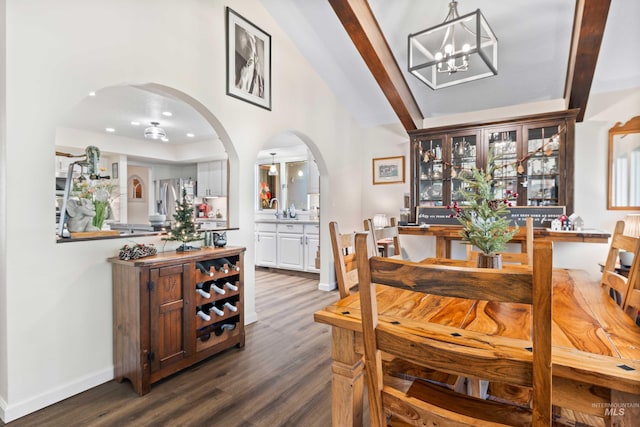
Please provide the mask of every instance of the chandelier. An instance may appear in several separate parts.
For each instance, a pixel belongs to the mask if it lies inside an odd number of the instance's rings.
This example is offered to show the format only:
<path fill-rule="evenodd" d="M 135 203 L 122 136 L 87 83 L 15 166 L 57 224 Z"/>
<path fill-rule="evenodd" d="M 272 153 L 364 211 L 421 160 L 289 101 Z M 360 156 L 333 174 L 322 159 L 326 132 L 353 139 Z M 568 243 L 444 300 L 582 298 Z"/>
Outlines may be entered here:
<path fill-rule="evenodd" d="M 496 36 L 479 9 L 463 16 L 459 16 L 457 9 L 457 1 L 453 0 L 449 5 L 449 11 L 443 23 L 434 27 L 412 34 L 408 36 L 409 47 L 408 58 L 409 72 L 434 90 L 491 76 L 496 75 L 498 66 L 498 45 Z"/>
<path fill-rule="evenodd" d="M 166 139 L 166 133 L 164 129 L 159 127 L 159 122 L 153 122 L 149 123 L 153 126 L 147 127 L 144 132 L 144 137 L 147 139 L 151 139 L 155 140 L 159 139 L 163 140 Z"/>

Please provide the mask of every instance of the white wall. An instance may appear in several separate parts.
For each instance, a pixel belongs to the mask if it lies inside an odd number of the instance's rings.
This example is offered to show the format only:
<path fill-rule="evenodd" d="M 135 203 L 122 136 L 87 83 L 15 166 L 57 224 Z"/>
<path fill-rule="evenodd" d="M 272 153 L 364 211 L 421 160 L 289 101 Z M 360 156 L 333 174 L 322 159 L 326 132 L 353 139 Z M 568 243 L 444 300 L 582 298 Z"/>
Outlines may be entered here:
<path fill-rule="evenodd" d="M 1 256 L 0 297 L 0 330 L 0 416 L 7 422 L 113 378 L 112 339 L 111 270 L 105 259 L 116 254 L 123 239 L 56 244 L 51 220 L 54 212 L 53 193 L 55 138 L 60 119 L 91 91 L 118 84 L 154 83 L 189 98 L 215 129 L 226 148 L 230 163 L 230 224 L 241 229 L 227 234 L 231 245 L 246 246 L 246 307 L 248 319 L 260 319 L 254 305 L 253 238 L 254 207 L 253 168 L 258 150 L 273 136 L 286 131 L 295 132 L 311 149 L 321 171 L 322 198 L 321 241 L 329 242 L 327 221 L 333 217 L 354 225 L 361 219 L 360 146 L 385 139 L 387 132 L 373 129 L 363 133 L 257 0 L 213 1 L 185 0 L 126 1 L 66 0 L 53 3 L 45 0 L 6 0 L 7 37 L 1 45 L 7 49 L 7 60 L 0 63 L 8 76 L 1 89 L 6 92 L 6 111 L 0 110 L 7 134 L 0 151 L 2 190 L 0 194 L 0 244 L 12 249 Z M 268 111 L 225 95 L 225 4 L 272 35 L 272 75 L 273 109 Z M 322 270 L 320 280 L 325 289 L 333 282 L 329 244 L 321 245 Z M 140 243 L 160 242 L 153 238 L 143 238 Z"/>
<path fill-rule="evenodd" d="M 8 328 L 7 309 L 7 303 L 6 244 L 7 218 L 6 199 L 6 166 L 7 162 L 6 151 L 6 119 L 7 115 L 6 106 L 7 93 L 6 76 L 6 5 L 4 1 L 0 3 L 0 190 L 0 235 L 0 410 L 7 406 L 8 382 L 1 378 L 8 379 L 8 365 L 7 332 Z"/>

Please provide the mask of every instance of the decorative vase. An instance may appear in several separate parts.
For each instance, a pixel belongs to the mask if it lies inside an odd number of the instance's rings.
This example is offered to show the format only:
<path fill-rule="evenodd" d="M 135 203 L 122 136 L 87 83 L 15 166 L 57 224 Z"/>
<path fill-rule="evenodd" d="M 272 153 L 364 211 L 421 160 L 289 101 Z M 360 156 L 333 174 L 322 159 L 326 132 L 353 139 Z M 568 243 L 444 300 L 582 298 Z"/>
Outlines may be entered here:
<path fill-rule="evenodd" d="M 502 258 L 501 254 L 492 255 L 488 255 L 484 253 L 479 253 L 477 260 L 477 268 L 487 268 L 502 269 Z"/>

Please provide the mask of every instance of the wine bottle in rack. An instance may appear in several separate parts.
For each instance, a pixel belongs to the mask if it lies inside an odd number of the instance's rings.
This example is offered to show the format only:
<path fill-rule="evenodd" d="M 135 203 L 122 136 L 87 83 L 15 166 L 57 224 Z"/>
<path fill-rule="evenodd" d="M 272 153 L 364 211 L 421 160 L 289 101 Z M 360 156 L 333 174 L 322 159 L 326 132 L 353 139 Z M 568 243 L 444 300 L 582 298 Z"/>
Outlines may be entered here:
<path fill-rule="evenodd" d="M 198 306 L 197 308 L 196 315 L 201 318 L 205 321 L 207 321 L 211 320 L 211 318 L 208 314 L 203 311 L 202 307 Z"/>
<path fill-rule="evenodd" d="M 236 325 L 236 323 L 225 323 L 220 326 L 220 329 L 225 330 L 231 330 L 235 329 Z"/>
<path fill-rule="evenodd" d="M 211 290 L 216 293 L 222 295 L 226 294 L 226 292 L 223 288 L 218 286 L 216 283 L 212 283 L 210 289 Z"/>
<path fill-rule="evenodd" d="M 229 260 L 226 258 L 221 258 L 220 261 L 228 266 L 230 270 L 235 271 L 240 271 L 240 267 L 234 264 Z"/>
<path fill-rule="evenodd" d="M 231 291 L 238 291 L 238 287 L 227 281 L 224 285 L 224 287 L 225 287 Z"/>
<path fill-rule="evenodd" d="M 229 302 L 225 302 L 223 306 L 230 310 L 232 312 L 237 312 L 238 308 Z"/>
<path fill-rule="evenodd" d="M 225 274 L 229 272 L 228 268 L 225 264 L 225 262 L 223 262 L 224 258 L 220 259 L 214 259 L 209 261 L 212 266 L 218 271 Z"/>
<path fill-rule="evenodd" d="M 221 335 L 226 330 L 231 330 L 235 329 L 236 325 L 236 323 L 224 323 L 220 325 L 216 325 L 216 327 L 213 331 L 213 333 L 217 336 Z"/>
<path fill-rule="evenodd" d="M 209 270 L 208 266 L 200 262 L 196 262 L 195 264 L 196 268 L 202 272 L 202 273 L 207 275 L 211 277 L 215 274 Z"/>
<path fill-rule="evenodd" d="M 220 309 L 214 305 L 211 305 L 209 309 L 209 313 L 213 313 L 212 312 L 218 316 L 224 316 L 224 311 Z"/>
<path fill-rule="evenodd" d="M 204 298 L 208 299 L 211 298 L 211 294 L 205 290 L 205 286 L 204 283 L 200 283 L 196 284 L 196 292 Z"/>

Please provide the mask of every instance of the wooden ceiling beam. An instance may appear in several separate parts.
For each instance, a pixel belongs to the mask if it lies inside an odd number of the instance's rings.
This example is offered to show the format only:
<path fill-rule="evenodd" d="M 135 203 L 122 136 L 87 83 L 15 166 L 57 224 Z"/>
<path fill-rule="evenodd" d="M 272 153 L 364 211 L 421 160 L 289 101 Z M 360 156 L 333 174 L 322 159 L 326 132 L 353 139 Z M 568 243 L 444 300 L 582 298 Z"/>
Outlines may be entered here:
<path fill-rule="evenodd" d="M 604 33 L 611 0 L 576 0 L 576 6 L 570 52 L 565 87 L 565 102 L 570 110 L 579 107 L 580 111 L 576 119 L 579 123 L 583 121 Z"/>
<path fill-rule="evenodd" d="M 394 57 L 382 32 L 366 0 L 329 0 L 330 4 L 382 90 L 402 124 L 407 131 L 422 128 L 423 116 Z"/>

